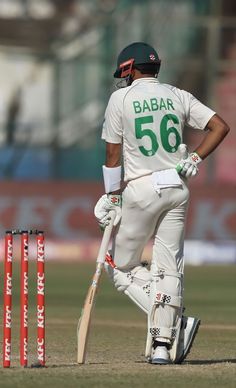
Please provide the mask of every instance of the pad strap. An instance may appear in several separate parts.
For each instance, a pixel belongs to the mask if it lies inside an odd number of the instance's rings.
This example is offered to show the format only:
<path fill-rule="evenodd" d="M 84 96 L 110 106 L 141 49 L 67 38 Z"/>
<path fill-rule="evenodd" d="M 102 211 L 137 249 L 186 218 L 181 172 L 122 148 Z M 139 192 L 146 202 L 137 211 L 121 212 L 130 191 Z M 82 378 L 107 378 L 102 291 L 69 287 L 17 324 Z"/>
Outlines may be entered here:
<path fill-rule="evenodd" d="M 181 279 L 183 278 L 183 274 L 179 272 L 171 271 L 162 270 L 158 270 L 157 274 L 153 275 L 156 277 L 165 278 L 163 277 L 167 276 L 173 277 Z"/>
<path fill-rule="evenodd" d="M 163 337 L 166 338 L 170 339 L 174 339 L 176 335 L 176 330 L 177 329 L 173 328 L 157 327 L 154 327 L 150 328 L 150 333 L 153 338 Z"/>
<path fill-rule="evenodd" d="M 182 305 L 182 297 L 178 296 L 174 296 L 157 290 L 154 302 L 156 304 L 165 304 L 171 306 L 177 307 L 181 307 Z"/>

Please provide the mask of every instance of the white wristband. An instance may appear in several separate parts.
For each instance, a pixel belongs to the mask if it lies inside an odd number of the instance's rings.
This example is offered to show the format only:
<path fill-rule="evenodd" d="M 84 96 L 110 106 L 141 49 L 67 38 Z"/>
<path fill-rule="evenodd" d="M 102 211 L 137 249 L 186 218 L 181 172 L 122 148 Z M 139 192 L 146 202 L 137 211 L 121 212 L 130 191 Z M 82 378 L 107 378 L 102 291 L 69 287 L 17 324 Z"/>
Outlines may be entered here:
<path fill-rule="evenodd" d="M 102 166 L 103 170 L 103 175 L 104 181 L 105 191 L 107 194 L 111 192 L 119 190 L 121 186 L 121 166 L 109 168 L 104 165 Z"/>

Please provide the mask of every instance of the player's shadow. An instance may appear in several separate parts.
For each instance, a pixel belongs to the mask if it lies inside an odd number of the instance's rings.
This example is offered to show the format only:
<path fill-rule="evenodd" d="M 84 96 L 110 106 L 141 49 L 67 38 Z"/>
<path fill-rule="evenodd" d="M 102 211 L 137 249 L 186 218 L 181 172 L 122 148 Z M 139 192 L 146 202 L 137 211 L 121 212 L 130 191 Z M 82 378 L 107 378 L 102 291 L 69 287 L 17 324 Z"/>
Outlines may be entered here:
<path fill-rule="evenodd" d="M 90 365 L 107 365 L 110 363 L 106 362 L 87 362 L 83 364 L 74 363 L 66 364 L 57 364 L 47 365 L 47 368 L 69 368 L 74 367 L 81 368 L 88 367 Z"/>
<path fill-rule="evenodd" d="M 222 359 L 212 360 L 214 359 L 208 360 L 193 360 L 185 361 L 184 364 L 187 365 L 209 365 L 213 364 L 230 363 L 236 363 L 236 359 L 232 358 L 234 359 Z"/>
<path fill-rule="evenodd" d="M 220 359 L 202 360 L 193 360 L 185 361 L 181 364 L 169 364 L 173 366 L 190 365 L 209 365 L 227 363 L 232 363 L 232 364 L 236 363 L 236 359 L 232 358 L 233 359 Z M 145 360 L 138 360 L 133 362 L 136 362 L 134 363 L 147 364 L 147 361 Z M 153 364 L 148 364 L 151 365 Z"/>

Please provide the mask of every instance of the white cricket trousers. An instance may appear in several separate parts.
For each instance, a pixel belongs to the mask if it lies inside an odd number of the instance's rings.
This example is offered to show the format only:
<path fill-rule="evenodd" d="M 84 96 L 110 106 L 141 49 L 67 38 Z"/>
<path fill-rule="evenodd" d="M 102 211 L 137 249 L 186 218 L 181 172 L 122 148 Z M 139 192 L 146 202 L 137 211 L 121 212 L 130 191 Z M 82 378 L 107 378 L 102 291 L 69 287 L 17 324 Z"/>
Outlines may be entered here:
<path fill-rule="evenodd" d="M 182 185 L 176 188 L 169 188 L 161 189 L 159 193 L 154 190 L 150 175 L 128 182 L 122 196 L 122 216 L 121 221 L 114 238 L 112 252 L 113 258 L 116 265 L 119 269 L 127 271 L 132 269 L 140 264 L 142 253 L 147 242 L 154 236 L 152 264 L 164 270 L 183 273 L 183 255 L 184 233 L 185 224 L 189 194 L 189 190 L 183 180 Z"/>

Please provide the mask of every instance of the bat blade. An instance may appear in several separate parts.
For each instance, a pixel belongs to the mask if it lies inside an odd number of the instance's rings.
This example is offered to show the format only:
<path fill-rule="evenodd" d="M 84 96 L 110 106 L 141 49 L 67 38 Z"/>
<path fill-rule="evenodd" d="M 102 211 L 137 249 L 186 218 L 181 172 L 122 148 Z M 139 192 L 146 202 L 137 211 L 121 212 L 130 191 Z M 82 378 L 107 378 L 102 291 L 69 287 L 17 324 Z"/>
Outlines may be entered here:
<path fill-rule="evenodd" d="M 111 210 L 110 215 L 110 222 L 108 226 L 106 226 L 103 236 L 96 262 L 96 270 L 95 272 L 85 300 L 84 306 L 78 323 L 77 330 L 77 363 L 81 364 L 85 363 L 85 359 L 86 355 L 88 339 L 89 335 L 89 331 L 91 324 L 91 319 L 93 308 L 95 304 L 95 299 L 99 285 L 106 254 L 108 247 L 112 231 L 114 221 L 115 217 L 115 212 Z"/>
<path fill-rule="evenodd" d="M 92 313 L 95 302 L 96 293 L 97 293 L 98 284 L 92 284 L 89 288 L 81 314 L 81 316 L 78 323 L 77 332 L 77 344 L 78 342 L 77 362 L 78 364 L 82 364 L 86 362 L 85 361 L 88 339 L 90 326 Z"/>

